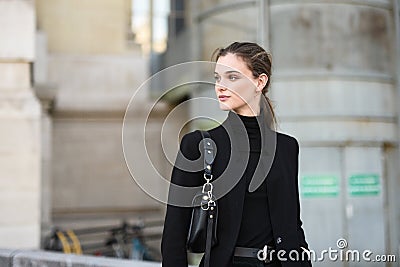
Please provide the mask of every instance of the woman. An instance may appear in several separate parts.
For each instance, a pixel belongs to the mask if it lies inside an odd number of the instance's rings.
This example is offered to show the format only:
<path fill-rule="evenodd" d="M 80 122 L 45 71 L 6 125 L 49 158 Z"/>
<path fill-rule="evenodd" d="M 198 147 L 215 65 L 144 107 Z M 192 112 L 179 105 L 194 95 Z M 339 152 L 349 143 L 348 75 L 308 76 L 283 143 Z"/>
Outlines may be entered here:
<path fill-rule="evenodd" d="M 298 187 L 298 158 L 299 146 L 297 140 L 290 136 L 274 131 L 275 119 L 271 104 L 267 96 L 271 74 L 271 61 L 267 52 L 255 43 L 235 43 L 216 51 L 215 90 L 221 109 L 229 111 L 228 117 L 221 125 L 208 131 L 216 145 L 217 151 L 213 166 L 214 191 L 224 186 L 217 181 L 233 181 L 228 192 L 222 192 L 218 198 L 218 208 L 219 212 L 217 228 L 218 243 L 211 250 L 210 267 L 271 266 L 312 266 L 307 257 L 308 248 L 301 223 Z M 186 243 L 192 210 L 190 207 L 179 207 L 168 204 L 161 246 L 164 267 L 187 267 Z M 198 130 L 185 135 L 181 142 L 177 162 L 183 156 L 190 160 L 196 160 L 202 155 L 197 146 L 203 137 Z M 204 183 L 202 172 L 182 170 L 174 165 L 171 177 L 172 183 L 184 186 L 198 186 Z M 203 266 L 204 257 L 199 265 Z"/>

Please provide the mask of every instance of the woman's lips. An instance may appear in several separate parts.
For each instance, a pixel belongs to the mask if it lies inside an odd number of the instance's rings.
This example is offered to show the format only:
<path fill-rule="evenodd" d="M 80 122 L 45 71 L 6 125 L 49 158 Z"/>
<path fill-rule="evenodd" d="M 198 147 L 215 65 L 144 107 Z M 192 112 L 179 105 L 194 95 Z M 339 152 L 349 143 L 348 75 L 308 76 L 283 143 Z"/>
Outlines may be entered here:
<path fill-rule="evenodd" d="M 230 96 L 221 95 L 220 97 L 219 95 L 219 100 L 222 101 L 226 101 L 229 97 Z"/>

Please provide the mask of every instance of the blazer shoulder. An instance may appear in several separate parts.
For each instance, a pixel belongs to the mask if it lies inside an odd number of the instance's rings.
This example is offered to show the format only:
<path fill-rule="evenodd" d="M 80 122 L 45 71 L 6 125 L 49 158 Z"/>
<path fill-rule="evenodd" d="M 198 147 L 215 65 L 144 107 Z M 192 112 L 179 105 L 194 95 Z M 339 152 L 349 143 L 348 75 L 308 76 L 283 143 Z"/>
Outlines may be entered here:
<path fill-rule="evenodd" d="M 197 146 L 202 139 L 203 138 L 200 130 L 194 130 L 185 134 L 184 134 L 181 140 L 181 145 L 185 145 L 184 146 L 188 144 L 190 145 L 197 144 Z M 225 136 L 223 136 L 223 131 L 225 131 L 223 127 L 220 125 L 208 130 L 207 130 L 213 140 L 216 139 L 220 139 Z"/>
<path fill-rule="evenodd" d="M 202 138 L 201 134 L 199 130 L 194 130 L 192 131 L 187 133 L 183 135 L 182 140 L 181 138 L 181 143 L 194 143 L 200 141 Z"/>
<path fill-rule="evenodd" d="M 184 156 L 188 158 L 189 159 L 194 160 L 200 157 L 200 153 L 199 146 L 201 139 L 202 141 L 202 136 L 199 130 L 194 130 L 183 135 L 183 136 L 180 142 L 180 150 Z"/>
<path fill-rule="evenodd" d="M 284 133 L 278 132 L 277 133 L 277 143 L 282 145 L 290 147 L 290 149 L 294 149 L 298 154 L 299 148 L 299 143 L 297 139 L 293 136 Z"/>
<path fill-rule="evenodd" d="M 199 146 L 203 137 L 200 130 L 194 130 L 192 131 L 187 133 L 183 135 L 183 136 L 180 143 L 180 148 L 182 152 L 186 155 L 189 154 L 194 155 L 191 157 L 199 157 L 200 155 L 200 151 L 203 149 Z M 212 140 L 216 143 L 224 142 L 225 139 L 227 134 L 226 131 L 222 125 L 220 125 L 208 130 L 206 131 L 208 131 L 210 135 Z"/>

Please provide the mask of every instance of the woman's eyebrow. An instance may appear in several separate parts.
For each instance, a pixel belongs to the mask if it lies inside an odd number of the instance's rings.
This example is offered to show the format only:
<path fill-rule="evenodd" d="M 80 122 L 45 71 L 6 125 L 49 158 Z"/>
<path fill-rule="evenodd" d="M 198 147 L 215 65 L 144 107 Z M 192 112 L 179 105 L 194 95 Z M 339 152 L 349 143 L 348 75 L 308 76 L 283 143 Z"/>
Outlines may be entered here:
<path fill-rule="evenodd" d="M 228 71 L 223 72 L 226 74 L 234 73 L 241 74 L 241 72 L 233 70 L 230 70 Z M 214 74 L 220 74 L 218 72 L 214 72 Z"/>
<path fill-rule="evenodd" d="M 237 74 L 241 74 L 241 72 L 233 70 L 229 70 L 231 71 L 226 71 L 225 74 L 229 74 L 233 73 Z M 218 72 L 214 72 L 214 74 L 219 75 L 219 73 Z"/>
<path fill-rule="evenodd" d="M 226 71 L 225 74 L 232 74 L 230 73 L 242 74 L 238 71 L 232 70 L 230 71 Z"/>

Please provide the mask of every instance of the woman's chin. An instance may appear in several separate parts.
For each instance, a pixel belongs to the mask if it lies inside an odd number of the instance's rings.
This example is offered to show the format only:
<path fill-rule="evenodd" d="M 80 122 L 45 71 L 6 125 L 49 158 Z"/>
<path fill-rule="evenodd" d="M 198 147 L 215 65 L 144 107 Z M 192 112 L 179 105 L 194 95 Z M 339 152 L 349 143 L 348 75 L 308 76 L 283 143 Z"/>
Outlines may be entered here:
<path fill-rule="evenodd" d="M 220 109 L 224 111 L 228 111 L 232 109 L 227 105 L 220 103 L 219 108 L 220 106 Z"/>

